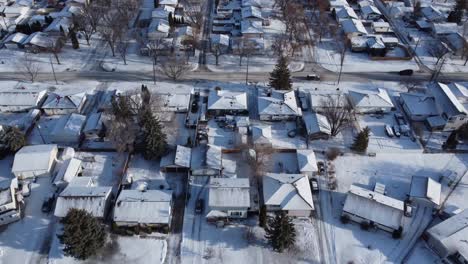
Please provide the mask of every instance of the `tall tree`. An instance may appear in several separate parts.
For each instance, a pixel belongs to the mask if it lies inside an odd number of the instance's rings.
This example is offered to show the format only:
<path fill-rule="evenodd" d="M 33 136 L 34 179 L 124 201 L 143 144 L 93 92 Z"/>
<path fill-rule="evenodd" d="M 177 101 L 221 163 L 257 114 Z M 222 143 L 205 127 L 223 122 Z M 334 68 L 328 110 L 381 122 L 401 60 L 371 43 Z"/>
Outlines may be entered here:
<path fill-rule="evenodd" d="M 369 141 L 369 137 L 370 131 L 369 127 L 365 127 L 364 129 L 357 134 L 351 147 L 352 150 L 359 152 L 365 152 L 367 149 Z"/>
<path fill-rule="evenodd" d="M 75 33 L 74 29 L 70 29 L 69 34 L 70 39 L 72 44 L 73 49 L 79 49 L 79 42 L 77 38 L 76 31 Z"/>
<path fill-rule="evenodd" d="M 458 144 L 457 134 L 458 134 L 456 130 L 455 130 L 451 132 L 451 133 L 444 144 L 443 143 L 443 148 L 451 150 L 456 149 L 456 148 Z"/>
<path fill-rule="evenodd" d="M 0 136 L 0 143 L 5 146 L 8 151 L 13 153 L 20 149 L 21 148 L 26 144 L 26 138 L 24 134 L 16 127 L 7 127 L 3 129 L 5 130 L 4 131 Z"/>
<path fill-rule="evenodd" d="M 278 59 L 277 63 L 274 70 L 270 73 L 270 86 L 278 90 L 290 90 L 292 87 L 291 75 L 289 70 L 288 67 L 288 63 L 286 57 L 282 56 L 281 55 Z"/>
<path fill-rule="evenodd" d="M 336 96 L 330 96 L 325 100 L 321 101 L 321 107 L 323 110 L 323 114 L 327 119 L 330 124 L 331 128 L 331 136 L 336 136 L 345 128 L 351 123 L 352 113 L 352 108 L 346 99 L 343 95 L 340 94 Z"/>
<path fill-rule="evenodd" d="M 152 114 L 150 108 L 145 109 L 142 117 L 144 141 L 144 155 L 145 159 L 152 160 L 160 158 L 165 152 L 167 147 L 166 136 L 162 130 L 162 126 L 160 123 L 158 118 Z"/>
<path fill-rule="evenodd" d="M 265 237 L 269 242 L 275 251 L 282 252 L 286 249 L 290 248 L 295 243 L 296 239 L 296 231 L 291 219 L 284 211 L 280 211 L 282 212 L 277 213 L 275 217 L 269 221 L 267 228 L 265 229 L 266 233 Z"/>
<path fill-rule="evenodd" d="M 106 234 L 104 228 L 99 221 L 86 211 L 77 209 L 70 209 L 66 216 L 62 220 L 63 226 L 63 234 L 57 236 L 59 239 L 65 246 L 63 250 L 65 255 L 73 257 L 80 260 L 85 260 L 91 256 L 95 255 L 104 245 L 106 240 Z"/>

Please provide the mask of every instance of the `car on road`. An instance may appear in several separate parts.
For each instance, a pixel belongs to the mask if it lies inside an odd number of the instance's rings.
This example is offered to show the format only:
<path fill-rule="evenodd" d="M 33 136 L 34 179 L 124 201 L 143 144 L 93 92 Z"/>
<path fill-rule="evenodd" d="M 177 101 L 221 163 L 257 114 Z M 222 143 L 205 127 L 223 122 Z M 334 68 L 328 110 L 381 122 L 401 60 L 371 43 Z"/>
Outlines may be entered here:
<path fill-rule="evenodd" d="M 307 80 L 318 81 L 320 81 L 320 76 L 316 74 L 308 74 L 306 77 Z"/>
<path fill-rule="evenodd" d="M 320 174 L 323 174 L 325 171 L 325 166 L 324 162 L 320 161 L 318 163 L 317 161 L 317 166 Z"/>
<path fill-rule="evenodd" d="M 52 210 L 53 203 L 55 199 L 55 195 L 48 195 L 50 196 L 46 196 L 43 201 L 42 206 L 41 208 L 42 212 L 47 213 L 51 212 Z"/>
<path fill-rule="evenodd" d="M 310 181 L 311 189 L 312 187 L 312 192 L 317 192 L 319 191 L 319 187 L 317 179 L 313 178 Z"/>
<path fill-rule="evenodd" d="M 393 137 L 396 135 L 394 135 L 392 127 L 389 125 L 385 125 L 384 128 L 386 133 L 388 137 Z"/>
<path fill-rule="evenodd" d="M 399 75 L 405 76 L 409 76 L 413 75 L 413 72 L 415 72 L 411 69 L 407 69 L 399 71 Z"/>
<path fill-rule="evenodd" d="M 396 137 L 400 137 L 401 136 L 400 129 L 399 127 L 395 125 L 395 126 L 392 127 L 393 132 Z"/>
<path fill-rule="evenodd" d="M 201 214 L 203 212 L 204 208 L 204 199 L 198 199 L 196 202 L 195 208 L 195 212 L 198 214 Z"/>

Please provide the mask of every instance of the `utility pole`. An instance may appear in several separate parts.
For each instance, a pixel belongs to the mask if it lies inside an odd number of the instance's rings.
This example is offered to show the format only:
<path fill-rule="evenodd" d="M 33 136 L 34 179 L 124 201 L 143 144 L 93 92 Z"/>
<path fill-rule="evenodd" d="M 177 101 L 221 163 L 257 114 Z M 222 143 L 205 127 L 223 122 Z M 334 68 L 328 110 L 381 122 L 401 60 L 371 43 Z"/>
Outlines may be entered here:
<path fill-rule="evenodd" d="M 246 85 L 248 84 L 248 80 L 249 68 L 249 61 L 250 53 L 248 53 L 247 56 L 247 61 L 246 76 Z"/>
<path fill-rule="evenodd" d="M 53 75 L 54 77 L 55 83 L 58 84 L 58 83 L 56 75 L 53 64 L 51 55 L 49 53 L 49 59 L 52 70 Z"/>

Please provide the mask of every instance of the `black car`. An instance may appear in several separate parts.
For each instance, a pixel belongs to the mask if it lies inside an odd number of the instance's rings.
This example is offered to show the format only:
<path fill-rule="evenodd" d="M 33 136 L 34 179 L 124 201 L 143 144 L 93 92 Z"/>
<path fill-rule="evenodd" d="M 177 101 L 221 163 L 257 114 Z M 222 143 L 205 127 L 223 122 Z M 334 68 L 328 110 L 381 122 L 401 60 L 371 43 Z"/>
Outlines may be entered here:
<path fill-rule="evenodd" d="M 42 212 L 47 213 L 51 212 L 53 204 L 55 197 L 52 195 L 51 195 L 44 198 L 43 203 L 41 208 Z"/>
<path fill-rule="evenodd" d="M 204 199 L 198 199 L 196 202 L 195 208 L 195 212 L 198 214 L 201 214 L 203 212 L 204 208 Z"/>
<path fill-rule="evenodd" d="M 399 75 L 405 76 L 409 76 L 413 75 L 413 72 L 415 72 L 411 69 L 407 69 L 399 71 Z"/>

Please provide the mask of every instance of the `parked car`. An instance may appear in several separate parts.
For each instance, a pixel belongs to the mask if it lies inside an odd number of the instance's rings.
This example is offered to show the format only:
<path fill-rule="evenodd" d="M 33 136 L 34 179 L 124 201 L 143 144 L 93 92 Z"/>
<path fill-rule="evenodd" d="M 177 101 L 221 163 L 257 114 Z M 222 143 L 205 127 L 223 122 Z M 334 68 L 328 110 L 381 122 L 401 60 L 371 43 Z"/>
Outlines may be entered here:
<path fill-rule="evenodd" d="M 310 184 L 312 189 L 312 192 L 317 192 L 319 191 L 319 187 L 317 179 L 314 178 L 310 180 Z"/>
<path fill-rule="evenodd" d="M 306 77 L 307 80 L 320 81 L 320 76 L 316 74 L 308 74 Z"/>
<path fill-rule="evenodd" d="M 393 132 L 392 127 L 389 125 L 385 125 L 385 131 L 387 135 L 387 136 L 392 137 L 394 137 L 395 136 Z"/>
<path fill-rule="evenodd" d="M 396 137 L 400 137 L 401 136 L 400 129 L 398 126 L 393 126 L 392 128 L 393 132 Z"/>
<path fill-rule="evenodd" d="M 55 195 L 50 195 L 46 197 L 45 197 L 43 201 L 43 203 L 41 208 L 42 212 L 47 213 L 51 212 L 54 200 L 55 200 Z"/>
<path fill-rule="evenodd" d="M 399 75 L 410 76 L 412 75 L 414 71 L 411 69 L 407 69 L 399 71 Z"/>
<path fill-rule="evenodd" d="M 203 212 L 204 208 L 204 199 L 198 199 L 196 202 L 195 211 L 197 214 L 201 214 Z"/>
<path fill-rule="evenodd" d="M 402 114 L 398 113 L 395 113 L 394 116 L 397 123 L 397 124 L 401 126 L 402 125 L 406 125 L 406 122 Z"/>

